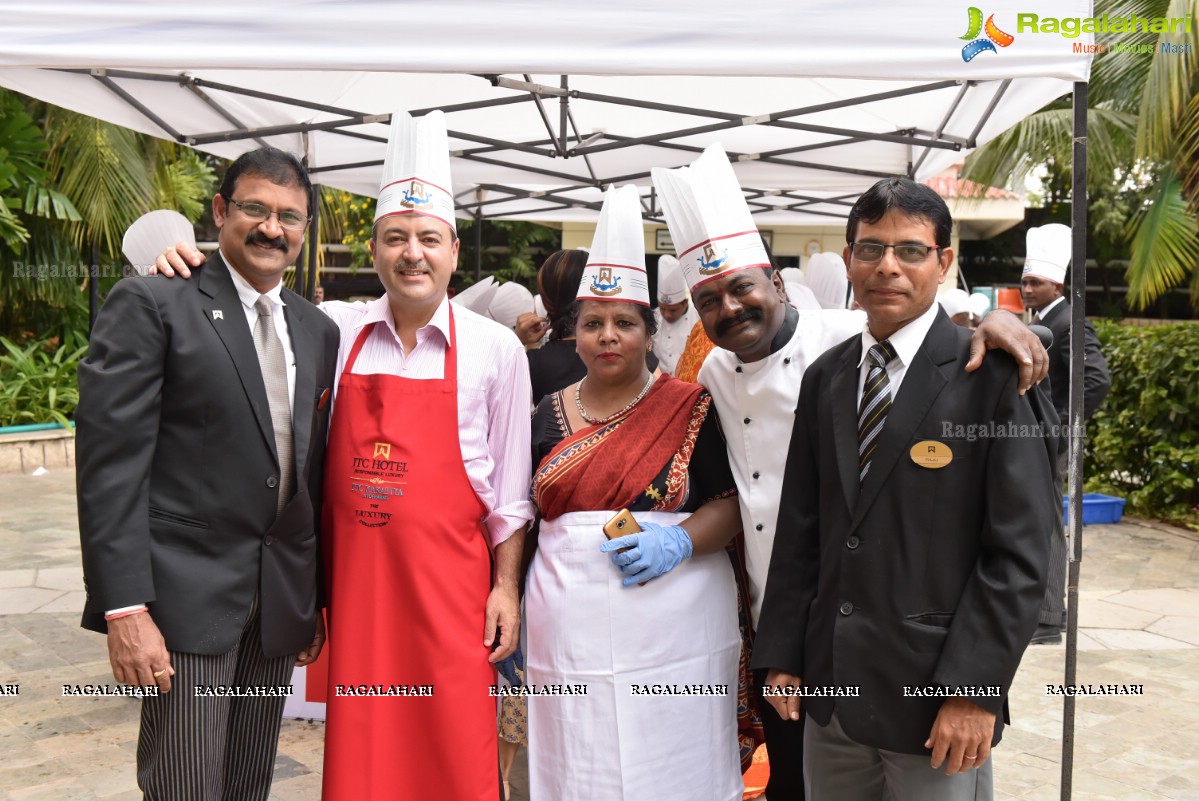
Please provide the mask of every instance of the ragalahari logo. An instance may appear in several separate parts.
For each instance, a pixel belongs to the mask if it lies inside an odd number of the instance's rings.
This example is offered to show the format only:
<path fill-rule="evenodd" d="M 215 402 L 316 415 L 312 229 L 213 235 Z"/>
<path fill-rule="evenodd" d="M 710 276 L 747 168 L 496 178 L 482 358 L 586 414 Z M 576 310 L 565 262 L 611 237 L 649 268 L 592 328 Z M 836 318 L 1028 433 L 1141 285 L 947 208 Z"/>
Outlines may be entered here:
<path fill-rule="evenodd" d="M 996 46 L 1006 47 L 1013 43 L 1014 37 L 998 28 L 994 21 L 994 14 L 986 18 L 985 26 L 983 22 L 983 12 L 978 7 L 969 7 L 968 12 L 968 31 L 959 39 L 971 41 L 962 48 L 962 57 L 964 62 L 970 62 L 981 53 L 986 51 L 997 52 Z M 979 38 L 979 34 L 985 32 L 985 37 Z"/>

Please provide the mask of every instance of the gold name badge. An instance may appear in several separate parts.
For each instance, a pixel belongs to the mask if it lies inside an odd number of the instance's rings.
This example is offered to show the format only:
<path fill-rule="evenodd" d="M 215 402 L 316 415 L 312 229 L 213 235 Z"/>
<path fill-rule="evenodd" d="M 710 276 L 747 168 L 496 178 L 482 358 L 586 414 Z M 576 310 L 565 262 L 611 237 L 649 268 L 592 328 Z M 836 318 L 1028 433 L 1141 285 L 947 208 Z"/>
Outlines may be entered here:
<path fill-rule="evenodd" d="M 950 464 L 953 459 L 953 454 L 948 445 L 933 440 L 926 440 L 915 443 L 910 450 L 910 457 L 916 465 L 931 469 L 940 469 Z"/>

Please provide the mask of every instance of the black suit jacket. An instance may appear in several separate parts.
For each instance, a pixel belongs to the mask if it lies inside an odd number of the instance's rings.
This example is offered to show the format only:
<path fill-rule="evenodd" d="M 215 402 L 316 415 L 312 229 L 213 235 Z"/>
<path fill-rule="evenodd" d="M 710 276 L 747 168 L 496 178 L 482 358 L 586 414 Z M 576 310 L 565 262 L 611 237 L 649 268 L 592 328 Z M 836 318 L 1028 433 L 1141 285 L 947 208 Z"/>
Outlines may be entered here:
<path fill-rule="evenodd" d="M 319 574 L 317 533 L 328 404 L 319 409 L 321 396 L 331 388 L 340 336 L 336 324 L 297 294 L 283 289 L 287 325 L 296 363 L 293 415 L 296 493 L 276 520 L 279 469 L 267 397 L 252 335 L 228 268 L 215 253 L 191 280 L 134 277 L 121 280 L 110 293 L 93 330 L 88 357 L 79 366 L 80 402 L 76 413 L 79 522 L 87 599 L 82 626 L 104 632 L 104 611 L 146 602 L 170 650 L 204 654 L 226 653 L 236 644 L 256 593 L 260 596 L 263 650 L 269 657 L 295 653 L 311 643 L 318 606 Z"/>
<path fill-rule="evenodd" d="M 1060 423 L 1067 426 L 1069 413 L 1069 384 L 1071 339 L 1070 316 L 1071 308 L 1068 301 L 1062 301 L 1040 320 L 1040 324 L 1048 328 L 1054 336 L 1054 341 L 1048 349 L 1050 390 Z M 1107 395 L 1111 385 L 1110 371 L 1101 350 L 1095 330 L 1090 321 L 1084 319 L 1084 420 L 1089 420 Z"/>
<path fill-rule="evenodd" d="M 857 742 L 897 752 L 920 754 L 944 697 L 905 696 L 904 687 L 999 687 L 996 696 L 970 698 L 996 715 L 994 742 L 999 742 L 1007 691 L 1036 624 L 1046 580 L 1049 542 L 1043 533 L 1061 506 L 1052 489 L 1049 452 L 1039 434 L 1029 396 L 1018 396 L 1016 365 L 1009 355 L 992 350 L 975 373 L 965 374 L 970 335 L 940 311 L 895 396 L 865 482 L 858 488 L 857 410 L 861 338 L 856 336 L 819 357 L 804 375 L 782 492 L 783 498 L 753 660 L 754 668 L 777 668 L 800 676 L 808 687 L 857 687 L 860 697 L 804 698 L 802 704 L 817 723 L 826 726 L 835 707 L 843 728 Z M 909 450 L 924 439 L 944 443 L 952 449 L 953 461 L 938 470 L 917 466 Z M 980 436 L 980 425 L 1004 425 L 1004 437 Z"/>

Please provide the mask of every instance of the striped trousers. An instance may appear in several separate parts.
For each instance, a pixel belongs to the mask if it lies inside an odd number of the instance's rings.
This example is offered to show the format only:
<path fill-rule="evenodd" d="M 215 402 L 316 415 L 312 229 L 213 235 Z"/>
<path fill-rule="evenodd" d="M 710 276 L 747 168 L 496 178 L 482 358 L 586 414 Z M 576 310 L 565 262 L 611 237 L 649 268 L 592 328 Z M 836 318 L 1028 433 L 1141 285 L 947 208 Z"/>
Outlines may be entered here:
<path fill-rule="evenodd" d="M 238 644 L 228 653 L 211 656 L 170 651 L 171 663 L 175 670 L 171 692 L 156 698 L 143 698 L 137 756 L 137 779 L 146 801 L 266 801 L 269 795 L 285 696 L 237 697 L 210 694 L 206 688 L 280 686 L 289 684 L 296 655 L 269 659 L 262 654 L 258 603 L 256 598 Z"/>

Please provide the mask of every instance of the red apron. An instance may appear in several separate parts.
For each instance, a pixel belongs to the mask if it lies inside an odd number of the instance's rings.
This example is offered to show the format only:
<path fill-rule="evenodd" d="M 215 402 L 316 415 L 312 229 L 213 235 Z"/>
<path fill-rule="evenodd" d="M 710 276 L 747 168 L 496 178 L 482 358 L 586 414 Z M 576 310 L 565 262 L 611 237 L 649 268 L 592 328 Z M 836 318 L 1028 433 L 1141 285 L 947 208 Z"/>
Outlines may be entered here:
<path fill-rule="evenodd" d="M 482 642 L 486 600 L 490 585 L 490 558 L 481 523 L 486 510 L 471 486 L 462 457 L 458 429 L 456 334 L 451 311 L 443 380 L 415 380 L 388 374 L 356 375 L 351 371 L 373 325 L 365 327 L 356 340 L 341 376 L 326 450 L 323 531 L 325 545 L 329 624 L 329 687 L 323 783 L 324 801 L 373 801 L 443 797 L 457 801 L 494 801 L 498 796 L 496 706 L 487 689 L 496 679 Z"/>

